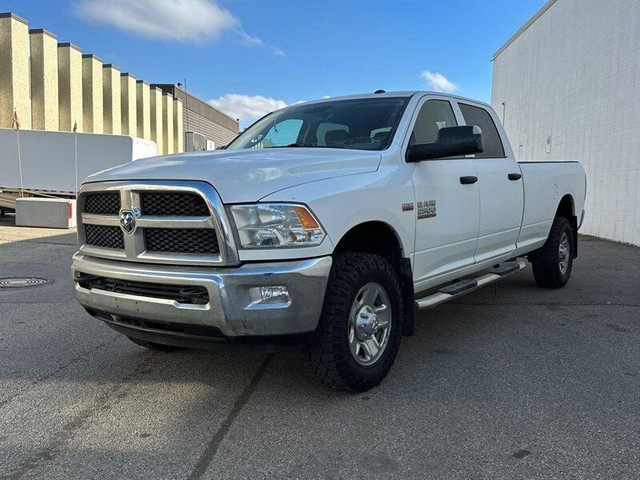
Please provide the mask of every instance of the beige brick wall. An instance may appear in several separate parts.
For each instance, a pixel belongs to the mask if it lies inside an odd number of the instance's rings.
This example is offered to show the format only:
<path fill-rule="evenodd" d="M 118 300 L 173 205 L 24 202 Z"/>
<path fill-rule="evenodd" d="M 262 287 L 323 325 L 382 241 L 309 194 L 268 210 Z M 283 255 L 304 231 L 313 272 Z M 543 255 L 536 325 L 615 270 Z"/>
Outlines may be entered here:
<path fill-rule="evenodd" d="M 163 131 L 163 125 L 162 118 L 163 114 L 162 101 L 162 91 L 158 88 L 150 88 L 150 112 L 151 110 L 150 119 L 151 127 L 150 131 L 152 140 L 157 144 L 157 154 L 164 154 Z"/>
<path fill-rule="evenodd" d="M 136 83 L 136 93 L 137 115 L 137 137 L 151 140 L 151 122 L 150 118 L 151 114 L 150 97 L 150 89 L 149 84 L 139 79 Z"/>
<path fill-rule="evenodd" d="M 162 96 L 162 117 L 163 139 L 163 154 L 170 154 L 175 153 L 174 146 L 173 108 L 173 96 L 169 94 L 165 93 Z"/>
<path fill-rule="evenodd" d="M 74 125 L 77 121 L 77 132 L 83 132 L 82 82 L 82 54 L 80 49 L 75 45 L 68 43 L 58 44 L 58 85 L 59 107 L 59 129 L 62 131 L 72 131 Z"/>
<path fill-rule="evenodd" d="M 136 88 L 136 79 L 128 73 L 122 73 L 120 78 L 121 80 L 121 102 L 122 124 L 122 134 L 134 136 L 137 136 L 137 111 Z"/>
<path fill-rule="evenodd" d="M 22 129 L 31 129 L 31 121 L 30 82 L 29 73 L 29 38 L 27 21 L 15 15 L 2 13 L 0 17 L 0 128 L 11 128 L 14 109 L 17 111 Z"/>
<path fill-rule="evenodd" d="M 58 73 L 57 36 L 43 29 L 29 30 L 30 51 L 31 103 L 32 129 L 41 130 L 57 131 L 59 127 Z"/>
<path fill-rule="evenodd" d="M 128 74 L 121 74 L 118 68 L 109 64 L 103 65 L 102 60 L 91 54 L 82 55 L 80 48 L 70 43 L 58 44 L 55 35 L 41 28 L 29 30 L 27 21 L 11 13 L 0 13 L 0 128 L 11 128 L 14 108 L 16 109 L 23 129 L 39 129 L 53 131 L 72 131 L 75 122 L 79 132 L 115 134 L 126 134 L 156 141 L 158 154 L 184 151 L 184 129 L 198 132 L 215 141 L 217 145 L 224 145 L 237 134 L 237 123 L 196 97 L 192 96 L 173 84 L 158 84 L 158 90 Z M 167 92 L 168 98 L 163 98 L 163 92 Z"/>
<path fill-rule="evenodd" d="M 85 132 L 94 133 L 103 133 L 103 84 L 102 59 L 91 54 L 85 54 L 82 59 L 83 102 L 83 126 Z"/>
<path fill-rule="evenodd" d="M 184 152 L 184 141 L 183 118 L 183 105 L 181 100 L 177 98 L 174 98 L 173 103 L 173 122 L 174 144 L 174 152 L 179 153 Z"/>
<path fill-rule="evenodd" d="M 116 67 L 110 64 L 105 64 L 103 67 L 103 98 L 104 120 L 104 133 L 115 134 L 121 134 L 122 129 L 121 102 L 121 91 L 120 70 Z"/>

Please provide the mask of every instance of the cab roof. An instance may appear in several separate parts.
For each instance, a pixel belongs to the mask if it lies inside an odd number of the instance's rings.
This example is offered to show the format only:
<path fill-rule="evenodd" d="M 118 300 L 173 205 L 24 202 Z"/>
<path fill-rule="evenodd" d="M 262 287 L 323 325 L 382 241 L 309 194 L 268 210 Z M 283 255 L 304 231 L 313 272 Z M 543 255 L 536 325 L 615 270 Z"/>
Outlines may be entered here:
<path fill-rule="evenodd" d="M 306 102 L 301 102 L 306 104 L 342 100 L 366 99 L 371 98 L 406 98 L 416 96 L 420 97 L 426 95 L 436 95 L 441 97 L 445 97 L 457 100 L 461 100 L 484 105 L 491 108 L 489 104 L 470 98 L 452 94 L 432 91 L 424 91 L 417 90 L 413 91 L 393 91 L 381 93 L 372 93 L 349 95 L 323 98 Z"/>

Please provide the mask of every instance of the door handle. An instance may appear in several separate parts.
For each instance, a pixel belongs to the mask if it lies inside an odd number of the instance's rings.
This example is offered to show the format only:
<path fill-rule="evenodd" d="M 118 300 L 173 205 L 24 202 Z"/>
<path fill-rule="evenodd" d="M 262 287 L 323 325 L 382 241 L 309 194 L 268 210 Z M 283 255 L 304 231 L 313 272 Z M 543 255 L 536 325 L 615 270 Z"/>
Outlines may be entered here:
<path fill-rule="evenodd" d="M 477 182 L 478 180 L 479 179 L 475 176 L 464 176 L 460 177 L 460 183 L 464 185 L 465 184 L 473 184 Z"/>
<path fill-rule="evenodd" d="M 522 176 L 521 173 L 509 173 L 508 175 L 508 179 L 513 181 L 521 179 Z"/>

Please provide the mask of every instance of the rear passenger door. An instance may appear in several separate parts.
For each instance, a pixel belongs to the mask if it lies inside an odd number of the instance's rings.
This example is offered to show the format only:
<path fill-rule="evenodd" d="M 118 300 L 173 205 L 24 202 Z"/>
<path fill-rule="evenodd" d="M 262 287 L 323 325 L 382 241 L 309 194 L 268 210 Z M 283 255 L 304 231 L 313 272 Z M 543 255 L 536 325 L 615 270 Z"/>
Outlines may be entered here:
<path fill-rule="evenodd" d="M 492 111 L 481 106 L 459 101 L 458 105 L 466 125 L 476 125 L 481 128 L 484 145 L 484 151 L 475 155 L 474 163 L 477 172 L 480 201 L 480 221 L 478 242 L 474 260 L 478 263 L 499 257 L 508 256 L 515 248 L 521 225 L 523 209 L 523 185 L 520 168 L 511 151 L 507 152 L 502 142 L 498 127 L 499 123 L 492 116 Z"/>
<path fill-rule="evenodd" d="M 462 181 L 460 177 L 473 178 L 477 175 L 473 158 L 448 158 L 427 160 L 415 163 L 405 163 L 412 179 L 415 193 L 415 236 L 414 280 L 418 289 L 439 277 L 473 264 L 477 241 L 479 222 L 479 191 L 477 183 Z M 410 137 L 405 140 L 404 153 L 409 145 L 435 142 L 440 128 L 458 126 L 452 103 L 449 99 L 427 96 L 418 104 L 410 129 Z"/>

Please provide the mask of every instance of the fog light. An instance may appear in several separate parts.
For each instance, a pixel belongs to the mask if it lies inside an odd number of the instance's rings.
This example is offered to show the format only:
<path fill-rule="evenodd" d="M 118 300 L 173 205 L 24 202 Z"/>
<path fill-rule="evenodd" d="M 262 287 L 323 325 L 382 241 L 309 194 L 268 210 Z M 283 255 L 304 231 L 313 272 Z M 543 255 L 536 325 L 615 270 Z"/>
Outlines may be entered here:
<path fill-rule="evenodd" d="M 281 303 L 288 303 L 290 300 L 289 293 L 287 288 L 283 286 L 270 286 L 266 287 L 259 287 L 260 295 L 261 298 L 260 303 L 266 304 Z"/>
<path fill-rule="evenodd" d="M 287 287 L 283 286 L 267 286 L 263 287 L 256 287 L 250 288 L 249 293 L 252 302 L 245 308 L 250 309 L 273 308 L 287 308 L 291 303 L 289 293 Z"/>

